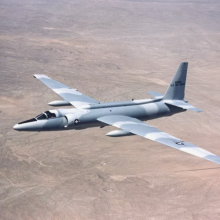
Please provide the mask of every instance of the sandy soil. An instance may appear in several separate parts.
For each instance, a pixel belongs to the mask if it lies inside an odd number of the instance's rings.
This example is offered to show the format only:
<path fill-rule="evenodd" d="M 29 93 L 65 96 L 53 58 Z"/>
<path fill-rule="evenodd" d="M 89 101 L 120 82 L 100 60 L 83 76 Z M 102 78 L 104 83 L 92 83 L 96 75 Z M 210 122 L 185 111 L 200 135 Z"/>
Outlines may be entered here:
<path fill-rule="evenodd" d="M 26 220 L 50 219 L 75 220 L 178 220 L 220 220 L 220 167 L 215 164 L 136 136 L 117 138 L 106 137 L 105 133 L 116 129 L 111 127 L 78 131 L 35 133 L 16 132 L 12 128 L 16 123 L 33 117 L 50 108 L 47 103 L 59 97 L 34 78 L 32 74 L 45 74 L 86 94 L 103 102 L 146 98 L 150 98 L 146 91 L 156 91 L 163 94 L 176 69 L 181 61 L 189 61 L 189 67 L 186 92 L 186 100 L 205 112 L 199 114 L 188 112 L 167 118 L 150 121 L 149 123 L 171 134 L 201 147 L 220 156 L 220 102 L 219 95 L 220 67 L 219 63 L 220 57 L 220 4 L 218 0 L 138 0 L 77 0 L 0 0 L 0 7 L 0 127 L 0 219 L 5 220 L 21 219 Z"/>

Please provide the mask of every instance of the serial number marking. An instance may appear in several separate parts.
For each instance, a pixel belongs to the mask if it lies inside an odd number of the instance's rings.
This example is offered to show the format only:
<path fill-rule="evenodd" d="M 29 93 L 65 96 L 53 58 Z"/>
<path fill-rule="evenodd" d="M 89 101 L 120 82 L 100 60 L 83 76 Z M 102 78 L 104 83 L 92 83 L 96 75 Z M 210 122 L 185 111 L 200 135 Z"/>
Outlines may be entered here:
<path fill-rule="evenodd" d="M 172 87 L 179 86 L 184 86 L 185 84 L 185 83 L 181 81 L 177 81 L 174 83 L 169 85 Z"/>

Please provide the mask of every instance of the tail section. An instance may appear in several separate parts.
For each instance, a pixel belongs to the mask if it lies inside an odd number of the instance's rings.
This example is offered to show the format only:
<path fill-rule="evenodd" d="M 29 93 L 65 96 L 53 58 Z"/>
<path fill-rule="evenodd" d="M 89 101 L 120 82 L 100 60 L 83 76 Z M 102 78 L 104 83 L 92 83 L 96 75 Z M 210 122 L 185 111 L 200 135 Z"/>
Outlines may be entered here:
<path fill-rule="evenodd" d="M 188 62 L 182 62 L 179 67 L 174 76 L 163 98 L 165 100 L 182 100 L 184 99 L 185 91 L 186 76 L 187 74 Z"/>
<path fill-rule="evenodd" d="M 182 62 L 179 67 L 174 76 L 164 96 L 156 92 L 148 92 L 157 99 L 162 99 L 165 104 L 173 106 L 178 107 L 182 109 L 191 110 L 195 112 L 201 112 L 203 111 L 187 103 L 187 101 L 184 101 L 185 89 L 186 77 L 187 73 L 188 63 L 186 62 Z"/>

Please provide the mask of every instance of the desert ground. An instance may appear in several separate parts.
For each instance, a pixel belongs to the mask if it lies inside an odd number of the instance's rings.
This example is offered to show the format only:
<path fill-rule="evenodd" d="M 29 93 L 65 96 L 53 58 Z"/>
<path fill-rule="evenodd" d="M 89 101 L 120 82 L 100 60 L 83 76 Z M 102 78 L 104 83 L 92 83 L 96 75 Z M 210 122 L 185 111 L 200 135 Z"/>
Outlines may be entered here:
<path fill-rule="evenodd" d="M 220 220 L 220 166 L 213 163 L 137 136 L 114 138 L 107 137 L 106 133 L 116 129 L 111 127 L 87 129 L 82 131 L 42 132 L 18 132 L 13 130 L 13 126 L 19 122 L 32 118 L 45 110 L 54 109 L 46 104 L 60 98 L 40 82 L 33 78 L 33 74 L 44 74 L 102 102 L 148 98 L 152 97 L 146 91 L 155 91 L 164 93 L 180 62 L 188 60 L 189 64 L 185 99 L 191 104 L 203 110 L 203 113 L 188 112 L 146 122 L 170 134 L 214 153 L 220 156 L 220 72 L 220 0 L 64 0 L 0 0 L 0 216 L 0 220 L 167 220 Z"/>

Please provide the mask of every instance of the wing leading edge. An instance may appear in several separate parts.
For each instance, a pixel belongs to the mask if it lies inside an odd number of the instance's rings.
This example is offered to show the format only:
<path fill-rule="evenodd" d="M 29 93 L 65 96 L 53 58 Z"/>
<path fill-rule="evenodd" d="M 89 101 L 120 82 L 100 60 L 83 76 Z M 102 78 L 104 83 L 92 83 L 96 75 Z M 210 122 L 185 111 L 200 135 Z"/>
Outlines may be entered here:
<path fill-rule="evenodd" d="M 140 136 L 157 142 L 165 145 L 179 150 L 193 155 L 213 162 L 219 164 L 220 164 L 220 157 L 219 157 L 214 154 L 196 146 L 190 143 L 182 141 L 182 140 L 168 134 L 137 119 L 126 116 L 114 115 L 110 116 L 107 116 L 101 117 L 96 120 L 116 127 Z"/>
<path fill-rule="evenodd" d="M 97 104 L 100 102 L 98 101 L 93 99 L 77 91 L 77 89 L 73 89 L 69 87 L 50 78 L 45 75 L 41 75 L 38 74 L 33 76 L 38 79 L 44 84 L 51 89 L 57 94 L 65 100 L 69 102 L 69 103 L 77 108 L 81 108 L 83 106 L 90 104 Z"/>

